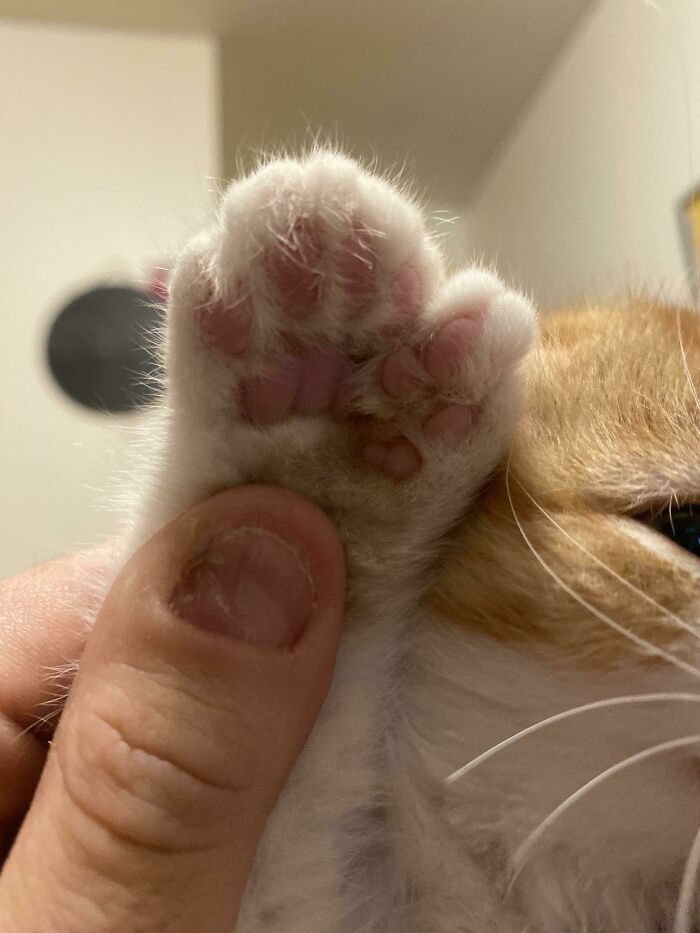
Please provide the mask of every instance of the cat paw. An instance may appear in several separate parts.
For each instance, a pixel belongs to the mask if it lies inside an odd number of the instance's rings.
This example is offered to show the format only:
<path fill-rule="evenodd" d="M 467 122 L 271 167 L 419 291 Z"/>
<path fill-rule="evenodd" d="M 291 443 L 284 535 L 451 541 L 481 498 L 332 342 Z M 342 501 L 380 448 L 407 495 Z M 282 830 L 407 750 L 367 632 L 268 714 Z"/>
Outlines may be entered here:
<path fill-rule="evenodd" d="M 277 161 L 229 188 L 216 228 L 193 243 L 181 261 L 173 283 L 168 368 L 175 389 L 187 393 L 186 405 L 205 423 L 235 421 L 265 432 L 293 418 L 324 418 L 337 422 L 352 434 L 354 452 L 365 465 L 399 482 L 415 475 L 434 451 L 462 443 L 479 423 L 488 394 L 516 365 L 531 341 L 535 319 L 529 304 L 488 272 L 473 268 L 445 282 L 441 257 L 427 232 L 420 211 L 395 189 L 340 156 L 320 154 L 303 161 Z"/>

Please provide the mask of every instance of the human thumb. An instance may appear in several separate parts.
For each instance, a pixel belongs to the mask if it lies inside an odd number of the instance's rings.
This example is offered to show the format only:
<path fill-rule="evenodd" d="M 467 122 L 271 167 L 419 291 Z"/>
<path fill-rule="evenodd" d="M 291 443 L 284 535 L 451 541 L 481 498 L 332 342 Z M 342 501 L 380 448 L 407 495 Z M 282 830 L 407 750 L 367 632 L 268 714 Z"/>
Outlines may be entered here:
<path fill-rule="evenodd" d="M 163 930 L 187 933 L 230 933 L 265 822 L 314 723 L 330 683 L 341 629 L 345 581 L 344 558 L 337 532 L 317 507 L 285 490 L 267 487 L 247 487 L 223 493 L 191 509 L 150 540 L 125 567 L 108 595 L 88 643 L 32 805 L 0 877 L 0 913 L 4 933 L 85 933 Z"/>

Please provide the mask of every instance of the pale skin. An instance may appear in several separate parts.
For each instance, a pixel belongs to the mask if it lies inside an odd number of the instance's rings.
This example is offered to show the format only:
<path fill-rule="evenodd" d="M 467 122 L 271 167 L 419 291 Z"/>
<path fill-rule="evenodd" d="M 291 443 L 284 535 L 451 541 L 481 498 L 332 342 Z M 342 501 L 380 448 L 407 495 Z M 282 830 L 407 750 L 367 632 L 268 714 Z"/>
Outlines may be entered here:
<path fill-rule="evenodd" d="M 191 509 L 152 538 L 129 562 L 112 587 L 86 642 L 80 609 L 92 598 L 87 582 L 103 571 L 98 558 L 88 553 L 60 560 L 0 583 L 0 846 L 9 851 L 0 876 L 0 909 L 4 933 L 167 930 L 194 933 L 230 933 L 266 820 L 312 727 L 329 686 L 341 630 L 345 590 L 344 552 L 336 531 L 322 512 L 305 500 L 281 489 L 250 487 L 223 493 Z M 34 728 L 48 694 L 47 670 L 79 656 L 82 663 L 57 731 Z"/>

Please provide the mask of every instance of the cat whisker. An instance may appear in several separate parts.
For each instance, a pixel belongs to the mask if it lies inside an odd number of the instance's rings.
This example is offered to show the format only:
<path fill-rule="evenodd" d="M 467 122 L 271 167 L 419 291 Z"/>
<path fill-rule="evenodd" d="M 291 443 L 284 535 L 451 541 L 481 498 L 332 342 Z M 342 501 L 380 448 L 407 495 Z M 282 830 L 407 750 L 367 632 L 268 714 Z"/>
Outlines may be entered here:
<path fill-rule="evenodd" d="M 700 868 L 700 829 L 699 829 L 692 844 L 685 864 L 673 926 L 673 933 L 692 933 L 695 928 L 694 911 L 694 904 L 696 897 L 698 885 L 698 872 Z"/>
<path fill-rule="evenodd" d="M 549 726 L 595 710 L 619 706 L 669 702 L 683 702 L 700 703 L 700 694 L 676 693 L 652 693 L 646 694 L 613 697 L 592 702 L 562 711 L 523 729 L 486 750 L 451 774 L 446 779 L 446 783 L 454 783 L 500 752 L 521 740 Z"/>
<path fill-rule="evenodd" d="M 526 496 L 548 521 L 581 551 L 585 554 L 595 563 L 602 568 L 619 583 L 634 593 L 665 616 L 677 626 L 684 629 L 700 641 L 700 633 L 697 628 L 686 622 L 620 574 L 608 565 L 582 544 L 555 519 L 529 492 L 518 479 L 514 476 L 515 481 Z M 668 506 L 670 511 L 672 504 L 672 499 Z"/>
<path fill-rule="evenodd" d="M 510 459 L 506 468 L 506 490 L 512 514 L 521 536 L 537 561 L 554 581 L 559 586 L 579 604 L 604 624 L 615 631 L 647 652 L 662 658 L 672 665 L 696 678 L 700 679 L 700 669 L 686 662 L 629 630 L 600 610 L 570 587 L 542 557 L 532 543 L 525 530 L 515 508 L 510 485 Z"/>
<path fill-rule="evenodd" d="M 563 801 L 533 830 L 516 850 L 512 859 L 513 871 L 507 891 L 510 891 L 523 869 L 527 859 L 539 841 L 563 815 L 590 793 L 623 771 L 650 758 L 672 751 L 700 743 L 700 734 L 694 734 L 662 742 L 636 753 L 613 765 L 590 780 Z"/>

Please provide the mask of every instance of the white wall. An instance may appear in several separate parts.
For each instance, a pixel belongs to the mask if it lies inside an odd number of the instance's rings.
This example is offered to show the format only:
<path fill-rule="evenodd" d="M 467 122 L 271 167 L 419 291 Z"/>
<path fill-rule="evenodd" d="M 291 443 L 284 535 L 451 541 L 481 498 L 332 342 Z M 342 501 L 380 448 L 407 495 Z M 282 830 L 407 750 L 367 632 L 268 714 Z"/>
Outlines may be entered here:
<path fill-rule="evenodd" d="M 218 130 L 218 52 L 214 40 L 71 30 L 0 22 L 0 273 L 2 277 L 0 372 L 0 577 L 99 538 L 112 528 L 112 517 L 99 511 L 109 477 L 122 464 L 124 443 L 115 419 L 86 412 L 63 397 L 53 384 L 44 361 L 46 332 L 53 315 L 71 294 L 106 277 L 119 280 L 167 256 L 208 213 L 210 177 L 220 173 Z"/>
<path fill-rule="evenodd" d="M 346 0 L 240 0 L 230 3 L 231 21 L 222 41 L 225 165 L 232 176 L 240 164 L 255 164 L 256 150 L 304 145 L 318 133 L 342 143 L 356 155 L 378 160 L 382 168 L 405 165 L 421 188 L 441 202 L 470 197 L 474 183 L 520 107 L 584 9 L 596 0 Z"/>
<path fill-rule="evenodd" d="M 700 178 L 700 6 L 699 0 L 656 0 L 661 13 L 643 0 L 602 0 L 592 14 L 586 18 L 510 138 L 470 207 L 475 249 L 496 260 L 503 271 L 533 291 L 546 307 L 583 297 L 596 298 L 641 285 L 687 299 L 689 290 L 677 214 L 678 202 Z"/>

